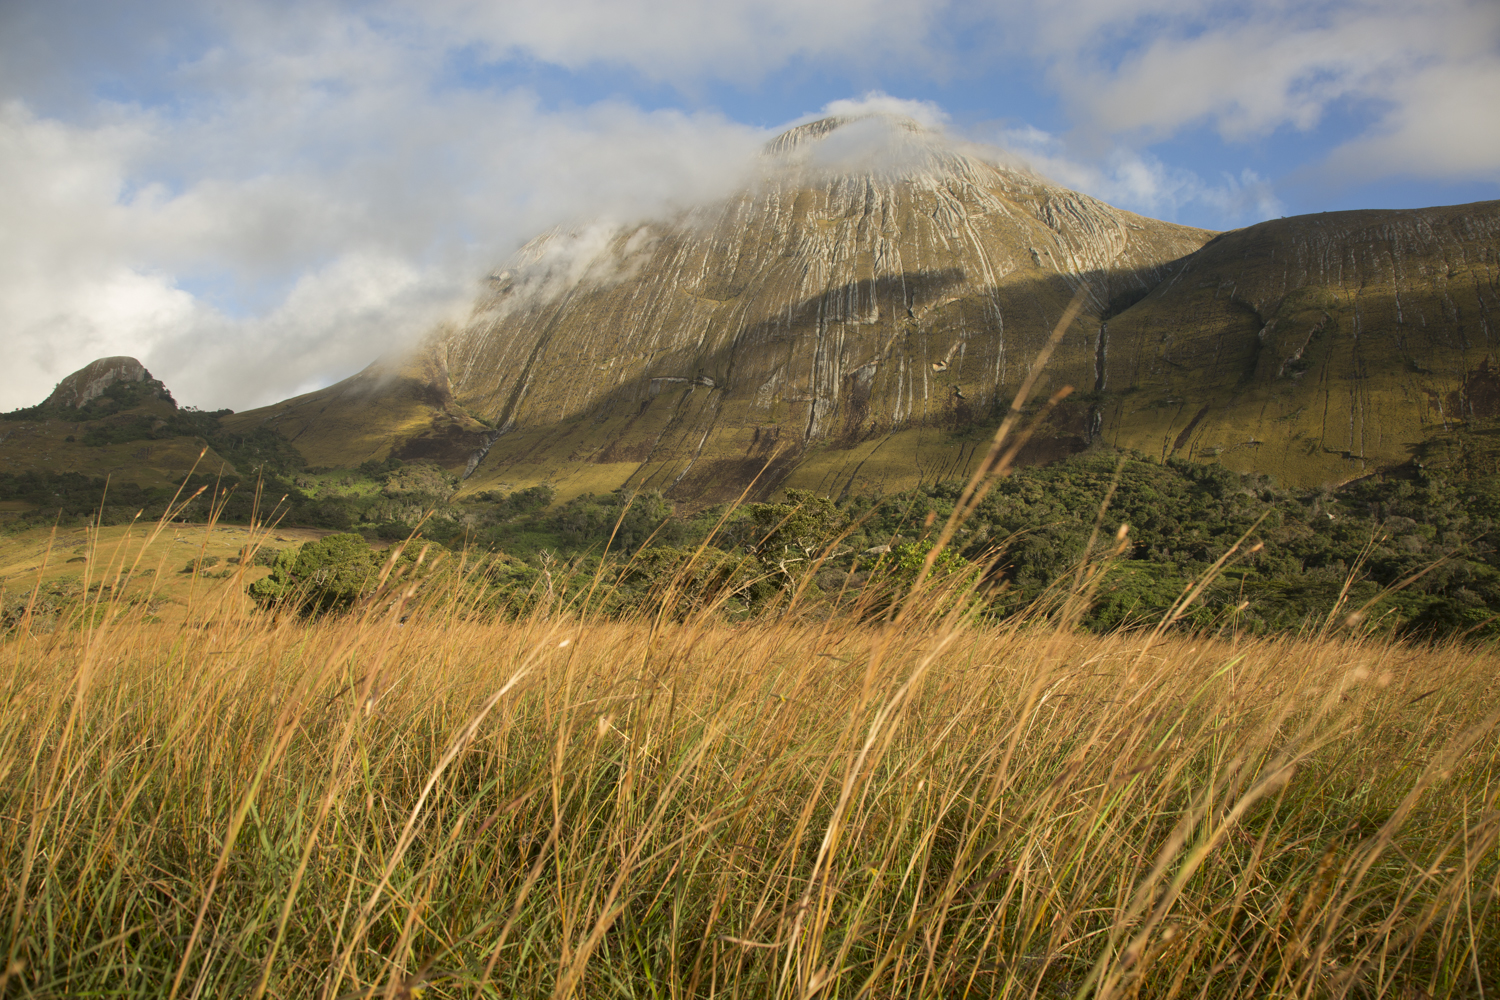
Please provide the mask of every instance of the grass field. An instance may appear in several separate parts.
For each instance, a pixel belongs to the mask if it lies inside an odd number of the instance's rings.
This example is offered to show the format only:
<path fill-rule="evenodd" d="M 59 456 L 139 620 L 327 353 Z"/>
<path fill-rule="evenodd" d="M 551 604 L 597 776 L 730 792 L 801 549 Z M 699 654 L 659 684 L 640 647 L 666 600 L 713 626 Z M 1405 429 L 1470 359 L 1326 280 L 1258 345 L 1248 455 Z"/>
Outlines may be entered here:
<path fill-rule="evenodd" d="M 176 626 L 186 621 L 195 605 L 229 603 L 250 607 L 244 596 L 246 585 L 270 572 L 263 566 L 240 563 L 247 545 L 266 553 L 328 536 L 329 530 L 279 527 L 270 533 L 237 525 L 171 524 L 40 528 L 0 535 L 0 600 L 11 617 L 30 602 L 35 610 L 28 630 L 44 633 L 82 599 L 120 610 L 127 606 L 148 611 L 154 619 Z"/>
<path fill-rule="evenodd" d="M 1500 994 L 1500 747 L 1500 658 L 1477 646 L 1414 647 L 1346 636 L 1269 640 L 1144 631 L 1089 636 L 1038 620 L 976 625 L 949 598 L 909 605 L 899 621 L 794 606 L 739 626 L 705 614 L 588 619 L 546 600 L 520 621 L 481 614 L 441 572 L 419 590 L 395 578 L 353 614 L 314 621 L 254 611 L 230 579 L 193 595 L 175 624 L 105 589 L 44 632 L 23 617 L 0 644 L 1 996 L 396 997 L 1492 997 Z M 90 551 L 98 573 L 129 557 L 123 542 L 112 557 Z"/>

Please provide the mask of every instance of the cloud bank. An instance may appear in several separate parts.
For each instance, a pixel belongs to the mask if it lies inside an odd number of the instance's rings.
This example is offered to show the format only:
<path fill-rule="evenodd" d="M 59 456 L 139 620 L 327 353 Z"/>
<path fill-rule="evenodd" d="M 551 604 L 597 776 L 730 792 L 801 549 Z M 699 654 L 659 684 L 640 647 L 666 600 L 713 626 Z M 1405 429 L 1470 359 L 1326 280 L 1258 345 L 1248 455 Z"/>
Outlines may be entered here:
<path fill-rule="evenodd" d="M 1107 135 L 1159 139 L 1205 124 L 1230 141 L 1256 139 L 1284 129 L 1311 132 L 1333 112 L 1352 112 L 1366 121 L 1362 134 L 1338 146 L 1316 169 L 1331 173 L 1355 170 L 1363 177 L 1399 175 L 1500 180 L 1500 116 L 1493 96 L 1500 92 L 1500 7 L 1491 0 L 1258 0 L 1254 4 L 1176 0 L 1056 0 L 1035 27 L 1055 87 L 1074 110 L 1080 128 Z"/>
<path fill-rule="evenodd" d="M 528 93 L 425 92 L 404 79 L 412 61 L 363 41 L 357 83 L 333 74 L 343 53 L 323 51 L 316 60 L 252 50 L 235 59 L 213 52 L 189 72 L 237 79 L 222 97 L 184 114 L 125 104 L 101 104 L 86 125 L 42 117 L 16 99 L 0 104 L 0 313 L 12 361 L 0 374 L 0 407 L 28 405 L 44 397 L 58 379 L 98 355 L 136 355 L 186 403 L 245 408 L 328 383 L 470 307 L 482 275 L 542 228 L 602 216 L 642 218 L 726 193 L 738 183 L 765 135 L 712 113 L 650 112 L 620 101 L 549 112 Z"/>

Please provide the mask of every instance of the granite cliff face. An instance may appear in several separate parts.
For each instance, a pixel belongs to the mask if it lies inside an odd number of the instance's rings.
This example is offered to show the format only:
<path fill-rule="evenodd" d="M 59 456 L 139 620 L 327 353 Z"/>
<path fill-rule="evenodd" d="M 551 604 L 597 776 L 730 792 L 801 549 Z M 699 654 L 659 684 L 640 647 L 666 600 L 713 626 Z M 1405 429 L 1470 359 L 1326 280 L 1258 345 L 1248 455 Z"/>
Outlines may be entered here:
<path fill-rule="evenodd" d="M 985 420 L 1006 403 L 1076 287 L 1087 286 L 1095 315 L 1142 296 L 1164 276 L 1166 265 L 1196 249 L 1213 234 L 1135 216 L 987 159 L 902 119 L 817 121 L 788 132 L 767 147 L 758 181 L 738 196 L 662 223 L 549 235 L 531 244 L 501 273 L 465 328 L 448 331 L 428 345 L 427 367 L 444 371 L 458 409 L 489 424 L 465 466 L 473 486 L 573 479 L 593 490 L 631 484 L 702 502 L 734 495 L 767 464 L 766 489 L 812 467 L 845 480 L 839 488 L 913 477 L 911 462 L 962 463 L 974 444 L 952 446 L 953 432 Z M 1092 386 L 1096 376 L 1097 322 L 1077 325 L 1048 374 L 1049 382 Z M 1080 423 L 1058 448 L 1081 447 L 1091 429 Z M 307 414 L 344 385 L 298 405 Z M 297 440 L 318 440 L 321 430 L 304 422 Z M 890 454 L 866 462 L 876 447 Z"/>
<path fill-rule="evenodd" d="M 1272 221 L 1220 236 L 1173 268 L 1171 277 L 1104 327 L 1104 437 L 1115 444 L 1274 474 L 1290 483 L 1336 483 L 1411 460 L 1425 440 L 1455 427 L 1500 416 L 1500 255 L 1500 201 L 1422 210 L 1338 212 Z"/>
<path fill-rule="evenodd" d="M 794 485 L 836 495 L 966 475 L 1070 297 L 1084 288 L 1087 303 L 1042 376 L 1038 398 L 1065 384 L 1078 390 L 1032 442 L 1030 460 L 1053 458 L 1099 441 L 1270 473 L 1291 484 L 1337 483 L 1408 459 L 1432 432 L 1500 410 L 1500 361 L 1491 358 L 1500 242 L 1500 202 L 1431 210 L 1334 213 L 1271 222 L 1218 236 L 1117 210 L 897 118 L 820 120 L 789 131 L 767 146 L 755 181 L 736 196 L 665 221 L 545 234 L 494 275 L 467 323 L 435 333 L 414 357 L 381 363 L 331 388 L 225 421 L 276 426 L 316 465 L 350 465 L 386 455 L 432 459 L 467 476 L 466 489 L 514 488 L 548 481 L 566 495 L 628 487 L 659 490 L 694 506 Z"/>
<path fill-rule="evenodd" d="M 1212 234 L 1135 216 L 949 145 L 909 121 L 877 118 L 818 121 L 783 134 L 767 148 L 763 175 L 750 191 L 667 224 L 543 239 L 500 275 L 470 325 L 441 342 L 456 399 L 496 428 L 469 471 L 481 481 L 526 478 L 576 462 L 609 467 L 614 477 L 687 499 L 726 499 L 773 461 L 771 485 L 820 450 L 848 451 L 906 430 L 954 430 L 985 419 L 1008 400 L 1077 285 L 1089 286 L 1095 313 L 1144 293 L 1162 278 L 1166 264 L 1198 248 Z M 1080 327 L 1056 365 L 1054 380 L 1094 380 L 1093 328 Z"/>

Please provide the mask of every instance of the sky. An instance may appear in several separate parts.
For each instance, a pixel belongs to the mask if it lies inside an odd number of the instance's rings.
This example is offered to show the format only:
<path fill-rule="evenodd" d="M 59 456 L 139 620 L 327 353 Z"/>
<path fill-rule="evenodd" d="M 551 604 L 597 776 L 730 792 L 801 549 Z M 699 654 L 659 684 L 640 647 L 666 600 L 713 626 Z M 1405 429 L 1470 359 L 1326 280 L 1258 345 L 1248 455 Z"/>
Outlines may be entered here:
<path fill-rule="evenodd" d="M 187 406 L 246 409 L 330 384 L 467 311 L 482 278 L 530 238 L 553 227 L 649 220 L 728 194 L 746 179 L 759 146 L 783 128 L 824 115 L 876 109 L 908 113 L 962 141 L 996 146 L 1050 179 L 1141 214 L 1222 231 L 1289 214 L 1364 208 L 1411 208 L 1500 198 L 1500 4 L 1492 0 L 1050 0 L 1046 4 L 971 0 L 298 0 L 286 3 L 251 0 L 0 0 L 0 400 L 0 411 L 38 403 L 62 377 L 101 355 L 135 355 Z"/>

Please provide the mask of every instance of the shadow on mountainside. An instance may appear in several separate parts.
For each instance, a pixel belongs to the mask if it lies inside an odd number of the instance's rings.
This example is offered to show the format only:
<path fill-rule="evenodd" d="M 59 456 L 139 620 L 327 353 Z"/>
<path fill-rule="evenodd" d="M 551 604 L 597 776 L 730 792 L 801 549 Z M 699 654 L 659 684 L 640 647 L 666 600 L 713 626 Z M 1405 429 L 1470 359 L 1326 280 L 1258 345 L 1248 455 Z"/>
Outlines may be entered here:
<path fill-rule="evenodd" d="M 769 495 L 814 445 L 849 447 L 895 431 L 929 426 L 957 431 L 993 421 L 1024 373 L 1024 365 L 1015 362 L 1002 383 L 984 382 L 978 370 L 959 376 L 956 350 L 1003 327 L 1008 356 L 1033 358 L 1070 299 L 1074 282 L 1054 271 L 1029 282 L 959 291 L 967 276 L 957 268 L 904 274 L 839 285 L 742 329 L 728 345 L 708 351 L 682 350 L 661 355 L 638 377 L 611 389 L 586 409 L 547 426 L 525 425 L 498 436 L 477 471 L 494 475 L 507 465 L 555 460 L 559 453 L 576 462 L 641 463 L 643 488 L 661 489 L 678 499 L 712 502 L 735 497 L 759 474 L 755 496 Z M 1069 377 L 1086 388 L 1092 381 L 1093 332 L 1082 319 L 1088 345 L 1074 360 L 1085 367 Z M 1059 455 L 1085 446 L 1086 422 L 1078 418 L 1067 437 L 1073 438 Z M 888 367 L 905 364 L 893 395 Z M 903 398 L 927 405 L 922 412 L 899 410 Z M 921 375 L 929 382 L 924 400 L 910 384 Z M 778 384 L 776 406 L 762 405 L 770 384 Z M 730 435 L 738 442 L 732 451 L 712 446 Z M 957 323 L 950 314 L 935 326 L 934 312 L 957 310 Z M 800 360 L 801 370 L 784 372 Z"/>
<path fill-rule="evenodd" d="M 927 428 L 982 445 L 1074 289 L 1085 283 L 1094 294 L 1084 316 L 1065 337 L 1035 397 L 1041 399 L 1065 382 L 1076 389 L 1023 455 L 1023 461 L 1045 461 L 1081 449 L 1104 433 L 1109 441 L 1159 454 L 1213 461 L 1230 454 L 1292 480 L 1318 478 L 1345 461 L 1351 476 L 1373 463 L 1402 460 L 1431 430 L 1490 411 L 1500 202 L 1429 210 L 1349 212 L 1274 220 L 1217 236 L 1193 254 L 1159 265 L 1071 274 L 1038 269 L 1011 274 L 1004 283 L 979 288 L 957 267 L 842 283 L 746 324 L 729 341 L 656 354 L 650 365 L 571 410 L 542 404 L 541 388 L 483 416 L 499 427 L 515 415 L 515 427 L 499 435 L 472 421 L 435 386 L 440 379 L 415 378 L 399 393 L 410 419 L 397 431 L 379 386 L 367 400 L 285 409 L 284 430 L 300 437 L 308 425 L 338 416 L 341 425 L 327 437 L 378 450 L 390 424 L 396 457 L 432 459 L 461 469 L 464 457 L 487 452 L 474 470 L 482 481 L 506 479 L 504 469 L 525 466 L 527 477 L 549 468 L 632 467 L 631 481 L 690 501 L 735 497 L 770 461 L 756 495 L 772 492 L 814 449 L 859 447 L 899 430 Z M 537 385 L 570 379 L 575 387 L 599 376 L 573 368 L 562 343 L 538 343 Z"/>

